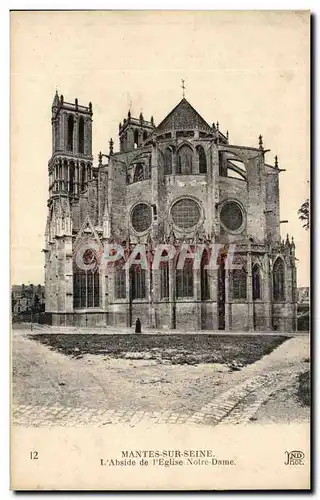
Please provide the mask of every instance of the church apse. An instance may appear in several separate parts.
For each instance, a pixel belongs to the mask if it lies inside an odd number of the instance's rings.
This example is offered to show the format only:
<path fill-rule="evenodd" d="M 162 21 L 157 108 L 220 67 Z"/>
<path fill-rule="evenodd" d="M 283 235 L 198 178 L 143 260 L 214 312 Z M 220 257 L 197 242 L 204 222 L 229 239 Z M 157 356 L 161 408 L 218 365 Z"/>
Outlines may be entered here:
<path fill-rule="evenodd" d="M 52 323 L 59 325 L 131 327 L 139 317 L 144 327 L 162 331 L 174 329 L 184 331 L 210 330 L 231 331 L 290 331 L 296 328 L 296 283 L 295 246 L 293 240 L 282 241 L 280 235 L 279 179 L 280 171 L 277 158 L 274 165 L 267 164 L 261 135 L 256 146 L 232 145 L 228 132 L 222 133 L 218 122 L 209 124 L 185 97 L 156 125 L 154 118 L 146 119 L 142 111 L 136 119 L 130 110 L 118 126 L 119 149 L 111 139 L 108 152 L 100 155 L 95 166 L 92 155 L 92 104 L 67 103 L 57 92 L 52 103 L 52 155 L 48 163 L 49 190 L 45 253 L 46 312 Z M 126 265 L 138 246 L 145 248 L 146 264 L 139 253 L 131 266 Z M 153 262 L 159 245 L 165 246 L 160 267 L 154 269 Z M 177 267 L 182 248 L 188 249 L 182 268 Z M 105 252 L 112 246 L 119 249 L 119 255 Z M 230 251 L 235 269 L 230 266 Z M 211 254 L 218 248 L 214 261 Z"/>

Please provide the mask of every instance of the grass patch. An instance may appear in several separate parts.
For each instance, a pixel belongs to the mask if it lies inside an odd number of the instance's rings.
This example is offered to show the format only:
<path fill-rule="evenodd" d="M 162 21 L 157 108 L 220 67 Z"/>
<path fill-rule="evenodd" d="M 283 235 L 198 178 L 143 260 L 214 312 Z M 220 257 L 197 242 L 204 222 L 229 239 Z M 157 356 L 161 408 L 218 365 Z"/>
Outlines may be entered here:
<path fill-rule="evenodd" d="M 264 336 L 244 335 L 238 336 L 196 334 L 192 335 L 164 334 L 157 335 L 139 334 L 92 335 L 88 334 L 35 334 L 28 337 L 70 357 L 82 357 L 86 354 L 111 356 L 115 358 L 138 359 L 152 359 L 173 364 L 219 363 L 228 365 L 232 368 L 237 369 L 255 362 L 265 355 L 271 352 L 289 338 L 281 335 Z"/>
<path fill-rule="evenodd" d="M 299 383 L 297 394 L 299 401 L 305 406 L 309 406 L 310 408 L 311 400 L 311 393 L 310 374 L 310 370 L 307 371 L 303 373 L 300 373 L 298 381 Z"/>

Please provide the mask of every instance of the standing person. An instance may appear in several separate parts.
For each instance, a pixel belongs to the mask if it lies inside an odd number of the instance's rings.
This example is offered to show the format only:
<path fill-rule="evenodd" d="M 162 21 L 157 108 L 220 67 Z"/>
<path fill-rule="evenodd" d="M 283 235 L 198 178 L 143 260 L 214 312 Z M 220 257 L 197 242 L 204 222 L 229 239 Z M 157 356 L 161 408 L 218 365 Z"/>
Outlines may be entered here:
<path fill-rule="evenodd" d="M 141 333 L 141 322 L 139 318 L 137 318 L 135 326 L 135 333 Z"/>

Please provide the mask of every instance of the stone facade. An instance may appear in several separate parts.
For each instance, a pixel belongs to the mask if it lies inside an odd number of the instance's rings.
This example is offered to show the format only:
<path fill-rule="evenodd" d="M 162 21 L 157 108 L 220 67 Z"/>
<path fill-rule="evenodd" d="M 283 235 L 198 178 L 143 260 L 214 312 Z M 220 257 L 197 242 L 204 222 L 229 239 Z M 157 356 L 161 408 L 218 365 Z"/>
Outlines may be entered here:
<path fill-rule="evenodd" d="M 275 165 L 267 165 L 261 135 L 257 148 L 230 144 L 229 135 L 221 133 L 218 123 L 210 126 L 184 97 L 158 126 L 142 117 L 133 118 L 130 113 L 119 125 L 120 150 L 116 153 L 112 139 L 107 156 L 100 153 L 98 165 L 94 167 L 92 153 L 92 107 L 68 103 L 56 94 L 52 106 L 52 156 L 49 162 L 49 191 L 45 254 L 46 310 L 52 324 L 67 325 L 132 326 L 139 316 L 143 326 L 157 329 L 202 330 L 271 330 L 288 331 L 296 329 L 296 274 L 294 241 L 280 239 L 279 184 L 280 169 L 276 158 Z M 81 247 L 93 247 L 97 256 L 106 243 L 116 243 L 121 245 L 128 256 L 137 243 L 146 245 L 151 254 L 158 244 L 188 245 L 191 252 L 198 243 L 206 246 L 220 244 L 224 249 L 235 248 L 234 260 L 240 270 L 228 269 L 220 253 L 217 269 L 204 270 L 205 261 L 201 260 L 200 268 L 184 269 L 180 275 L 176 268 L 176 258 L 170 260 L 162 270 L 148 269 L 139 274 L 139 269 L 119 271 L 116 265 L 102 265 L 93 273 L 79 271 L 75 256 Z"/>

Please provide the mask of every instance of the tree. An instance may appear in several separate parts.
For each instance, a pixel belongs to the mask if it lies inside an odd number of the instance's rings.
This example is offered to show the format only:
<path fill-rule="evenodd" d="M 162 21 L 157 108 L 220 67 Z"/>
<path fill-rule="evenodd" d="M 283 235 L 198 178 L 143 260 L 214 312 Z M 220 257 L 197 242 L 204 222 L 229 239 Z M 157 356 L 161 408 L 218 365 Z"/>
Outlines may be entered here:
<path fill-rule="evenodd" d="M 13 292 L 11 294 L 11 299 L 12 313 L 14 313 L 14 308 L 17 301 Z"/>
<path fill-rule="evenodd" d="M 37 313 L 38 312 L 40 311 L 40 300 L 37 294 L 35 294 L 34 297 L 33 308 L 33 312 Z"/>
<path fill-rule="evenodd" d="M 299 219 L 303 221 L 303 227 L 307 230 L 309 230 L 309 226 L 310 208 L 310 203 L 308 198 L 301 206 L 298 212 Z"/>

